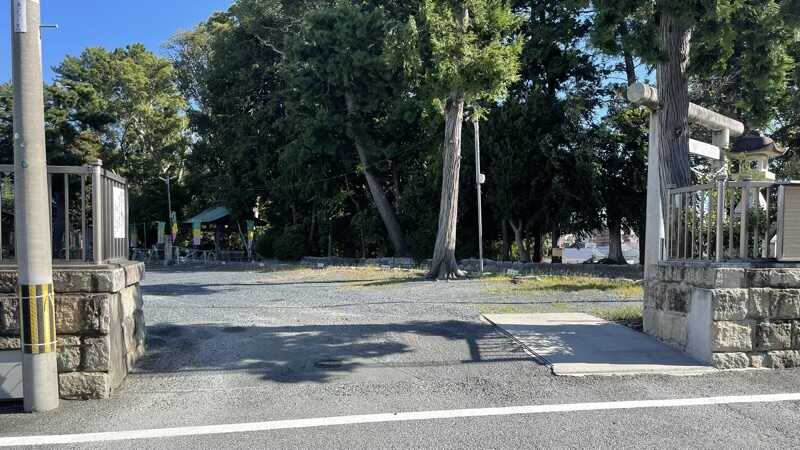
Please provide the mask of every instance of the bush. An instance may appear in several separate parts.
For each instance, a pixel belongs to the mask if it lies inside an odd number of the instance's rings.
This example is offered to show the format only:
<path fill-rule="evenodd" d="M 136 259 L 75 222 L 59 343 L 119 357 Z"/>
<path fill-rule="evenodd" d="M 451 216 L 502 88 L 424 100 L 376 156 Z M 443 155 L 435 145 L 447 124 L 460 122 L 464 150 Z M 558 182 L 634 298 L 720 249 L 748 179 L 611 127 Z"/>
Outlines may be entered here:
<path fill-rule="evenodd" d="M 274 255 L 277 259 L 287 261 L 296 261 L 302 258 L 306 253 L 306 240 L 305 236 L 300 230 L 289 228 L 281 235 L 274 239 L 273 248 Z"/>
<path fill-rule="evenodd" d="M 275 238 L 272 233 L 263 233 L 258 236 L 254 245 L 254 250 L 255 254 L 262 258 L 266 259 L 274 257 L 274 242 Z"/>

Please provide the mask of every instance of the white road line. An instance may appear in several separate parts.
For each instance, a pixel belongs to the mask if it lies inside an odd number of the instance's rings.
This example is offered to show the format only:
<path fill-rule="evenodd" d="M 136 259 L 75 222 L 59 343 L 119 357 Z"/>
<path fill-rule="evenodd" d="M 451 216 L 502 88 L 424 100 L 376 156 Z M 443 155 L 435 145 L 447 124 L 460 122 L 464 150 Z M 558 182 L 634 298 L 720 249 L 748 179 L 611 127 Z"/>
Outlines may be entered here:
<path fill-rule="evenodd" d="M 800 393 L 674 399 L 562 404 L 518 406 L 508 407 L 374 414 L 273 421 L 246 423 L 108 432 L 76 434 L 5 437 L 0 438 L 0 447 L 49 445 L 102 442 L 238 433 L 377 423 L 479 417 L 534 414 L 610 410 L 699 406 L 800 401 Z"/>

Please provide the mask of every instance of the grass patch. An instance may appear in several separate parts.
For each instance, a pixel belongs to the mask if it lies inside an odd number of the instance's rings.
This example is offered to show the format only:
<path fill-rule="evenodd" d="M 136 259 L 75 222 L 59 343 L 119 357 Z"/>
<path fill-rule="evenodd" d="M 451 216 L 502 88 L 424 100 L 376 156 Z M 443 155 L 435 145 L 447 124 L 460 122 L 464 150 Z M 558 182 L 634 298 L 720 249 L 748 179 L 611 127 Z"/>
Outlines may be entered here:
<path fill-rule="evenodd" d="M 302 267 L 288 268 L 270 272 L 260 272 L 264 274 L 269 274 L 269 278 L 262 281 L 269 282 L 302 283 L 339 283 L 343 287 L 351 287 L 355 288 L 362 287 L 387 285 L 419 280 L 423 278 L 424 272 L 419 270 L 395 269 L 384 269 L 376 267 L 349 267 L 329 266 L 321 269 Z"/>
<path fill-rule="evenodd" d="M 608 293 L 622 299 L 642 299 L 644 295 L 642 283 L 632 280 L 620 279 L 598 278 L 583 276 L 542 276 L 537 277 L 513 279 L 508 277 L 491 277 L 483 280 L 489 285 L 488 292 L 496 294 L 532 294 L 550 292 L 584 292 L 591 291 Z"/>
<path fill-rule="evenodd" d="M 638 306 L 634 306 L 626 306 L 614 308 L 597 308 L 592 310 L 591 314 L 611 322 L 615 322 L 629 327 L 639 331 L 643 331 L 643 323 L 642 308 Z"/>

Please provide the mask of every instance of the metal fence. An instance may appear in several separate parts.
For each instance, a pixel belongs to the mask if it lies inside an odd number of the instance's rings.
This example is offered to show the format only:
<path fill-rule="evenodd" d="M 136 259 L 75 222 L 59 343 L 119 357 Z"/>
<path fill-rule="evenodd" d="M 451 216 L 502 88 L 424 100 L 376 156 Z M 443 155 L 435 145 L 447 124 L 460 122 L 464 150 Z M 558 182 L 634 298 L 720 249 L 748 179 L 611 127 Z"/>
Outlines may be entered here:
<path fill-rule="evenodd" d="M 103 168 L 101 160 L 82 166 L 48 166 L 48 193 L 50 200 L 50 225 L 54 260 L 85 262 L 103 264 L 128 258 L 129 233 L 128 184 L 125 179 Z M 8 261 L 14 259 L 14 194 L 13 189 L 14 165 L 0 165 L 0 190 L 2 197 L 0 204 L 0 260 Z"/>
<path fill-rule="evenodd" d="M 778 240 L 783 214 L 780 194 L 785 186 L 794 185 L 790 182 L 756 181 L 745 179 L 741 181 L 718 180 L 714 183 L 669 189 L 668 194 L 669 203 L 666 209 L 666 230 L 665 255 L 667 260 L 706 260 L 718 262 L 728 260 L 763 260 L 777 258 Z"/>

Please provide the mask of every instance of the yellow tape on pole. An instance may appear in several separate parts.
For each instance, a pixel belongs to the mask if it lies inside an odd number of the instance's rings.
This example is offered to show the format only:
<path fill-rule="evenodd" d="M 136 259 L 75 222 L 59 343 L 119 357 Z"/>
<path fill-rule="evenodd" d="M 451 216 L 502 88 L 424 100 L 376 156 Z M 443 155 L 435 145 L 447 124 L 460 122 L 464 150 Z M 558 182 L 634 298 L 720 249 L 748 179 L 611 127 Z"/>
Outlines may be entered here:
<path fill-rule="evenodd" d="M 35 354 L 51 353 L 56 351 L 55 310 L 53 288 L 51 284 L 42 285 L 18 285 L 18 295 L 20 302 L 20 317 L 22 346 L 24 353 Z"/>

